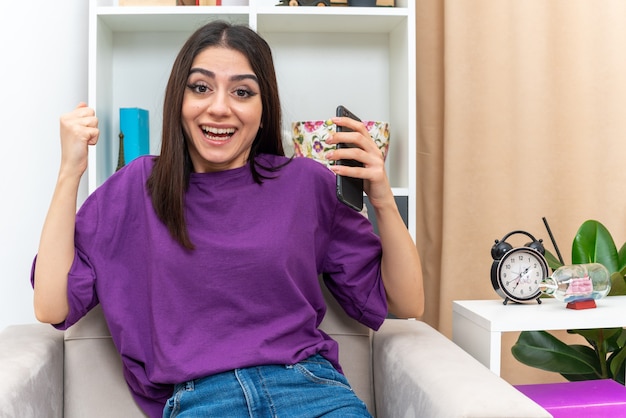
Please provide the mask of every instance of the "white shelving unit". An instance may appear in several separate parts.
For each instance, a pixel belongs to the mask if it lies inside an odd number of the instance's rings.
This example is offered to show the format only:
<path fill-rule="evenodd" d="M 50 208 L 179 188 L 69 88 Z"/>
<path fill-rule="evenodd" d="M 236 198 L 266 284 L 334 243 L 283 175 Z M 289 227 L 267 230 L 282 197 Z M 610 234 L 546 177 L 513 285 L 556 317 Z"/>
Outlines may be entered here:
<path fill-rule="evenodd" d="M 248 25 L 259 32 L 272 47 L 278 78 L 283 114 L 284 131 L 289 134 L 292 121 L 326 119 L 334 114 L 335 107 L 341 103 L 365 120 L 384 120 L 390 123 L 391 140 L 387 168 L 393 190 L 399 202 L 405 202 L 408 228 L 415 240 L 415 131 L 415 5 L 413 0 L 396 0 L 396 7 L 276 7 L 277 0 L 249 0 L 248 6 L 184 6 L 120 7 L 115 0 L 90 0 L 89 45 L 89 105 L 95 108 L 100 121 L 101 136 L 98 145 L 90 153 L 88 181 L 90 193 L 112 174 L 117 162 L 120 107 L 140 107 L 150 110 L 151 153 L 158 154 L 160 147 L 163 96 L 172 63 L 182 44 L 195 29 L 210 20 L 220 19 Z"/>

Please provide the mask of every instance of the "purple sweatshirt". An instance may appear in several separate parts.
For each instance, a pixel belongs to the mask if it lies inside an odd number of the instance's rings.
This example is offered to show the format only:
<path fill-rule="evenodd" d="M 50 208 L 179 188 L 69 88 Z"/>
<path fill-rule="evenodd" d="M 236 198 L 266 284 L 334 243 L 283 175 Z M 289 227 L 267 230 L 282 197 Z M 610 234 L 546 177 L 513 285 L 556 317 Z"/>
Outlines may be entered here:
<path fill-rule="evenodd" d="M 67 320 L 55 327 L 65 329 L 75 323 L 97 304 L 101 305 L 114 342 L 121 355 L 126 380 L 139 406 L 150 416 L 160 417 L 166 399 L 171 395 L 174 384 L 241 367 L 269 364 L 293 364 L 316 353 L 322 354 L 338 368 L 338 345 L 318 328 L 327 309 L 317 280 L 320 273 L 329 273 L 328 287 L 349 315 L 373 329 L 378 329 L 386 315 L 387 307 L 380 269 L 381 245 L 369 222 L 362 215 L 339 202 L 335 195 L 335 176 L 326 167 L 310 159 L 296 158 L 260 185 L 254 182 L 248 166 L 221 172 L 192 174 L 186 198 L 186 221 L 195 250 L 186 250 L 171 238 L 166 227 L 156 216 L 145 185 L 153 166 L 153 157 L 141 157 L 111 177 L 88 198 L 77 214 L 74 261 L 69 273 L 68 294 L 70 310 Z M 258 158 L 276 165 L 286 162 L 286 158 L 266 155 Z"/>

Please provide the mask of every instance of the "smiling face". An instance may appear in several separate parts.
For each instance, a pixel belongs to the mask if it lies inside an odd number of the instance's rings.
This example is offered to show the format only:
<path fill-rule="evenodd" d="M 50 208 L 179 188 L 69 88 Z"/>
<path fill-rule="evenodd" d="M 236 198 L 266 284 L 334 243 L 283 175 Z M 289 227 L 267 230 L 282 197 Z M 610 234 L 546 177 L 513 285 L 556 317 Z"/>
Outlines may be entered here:
<path fill-rule="evenodd" d="M 260 127 L 263 108 L 261 100 L 259 84 L 247 58 L 241 53 L 235 50 L 222 47 L 209 47 L 198 54 L 192 64 L 183 98 L 182 111 L 182 124 L 187 137 L 189 152 L 194 171 L 200 173 L 226 170 L 240 167 L 246 164 L 252 144 Z"/>

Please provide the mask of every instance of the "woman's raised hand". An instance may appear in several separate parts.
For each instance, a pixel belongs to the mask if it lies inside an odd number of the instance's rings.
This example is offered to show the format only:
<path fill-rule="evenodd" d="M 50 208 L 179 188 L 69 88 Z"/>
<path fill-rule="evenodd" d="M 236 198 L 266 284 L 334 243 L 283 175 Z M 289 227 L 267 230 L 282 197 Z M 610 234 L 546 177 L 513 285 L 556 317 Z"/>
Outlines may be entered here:
<path fill-rule="evenodd" d="M 82 176 L 87 167 L 88 153 L 88 145 L 96 145 L 99 135 L 98 120 L 93 109 L 88 107 L 85 103 L 81 102 L 75 109 L 61 116 L 60 121 L 60 132 L 62 152 L 61 165 L 61 171 L 66 172 L 68 174 Z"/>

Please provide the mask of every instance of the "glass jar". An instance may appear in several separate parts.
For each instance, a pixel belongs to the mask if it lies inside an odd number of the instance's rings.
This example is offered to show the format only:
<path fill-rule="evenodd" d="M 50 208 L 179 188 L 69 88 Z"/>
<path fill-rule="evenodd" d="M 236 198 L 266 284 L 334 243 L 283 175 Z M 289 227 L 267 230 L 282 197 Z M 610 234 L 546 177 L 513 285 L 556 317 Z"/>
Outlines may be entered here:
<path fill-rule="evenodd" d="M 540 289 L 543 293 L 552 296 L 560 301 L 568 303 L 586 300 L 594 300 L 603 298 L 608 294 L 611 288 L 611 280 L 609 271 L 602 264 L 596 263 L 567 265 L 558 268 L 550 277 L 541 282 Z"/>

